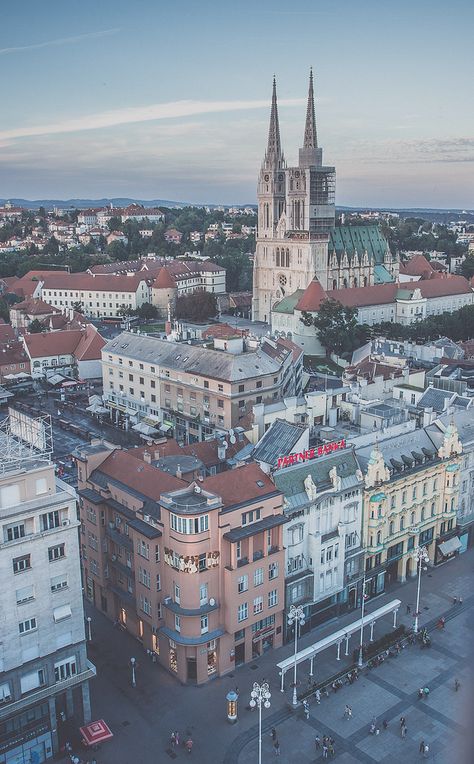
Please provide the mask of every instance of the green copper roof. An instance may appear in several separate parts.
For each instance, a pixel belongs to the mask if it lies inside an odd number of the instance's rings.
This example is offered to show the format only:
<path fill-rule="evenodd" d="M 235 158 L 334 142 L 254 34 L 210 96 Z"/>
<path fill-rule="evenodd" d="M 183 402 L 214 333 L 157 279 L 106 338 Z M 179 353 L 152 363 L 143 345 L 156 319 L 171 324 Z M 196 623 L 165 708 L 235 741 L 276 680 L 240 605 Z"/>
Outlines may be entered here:
<path fill-rule="evenodd" d="M 329 252 L 331 255 L 335 250 L 338 260 L 346 251 L 350 260 L 355 251 L 361 257 L 366 250 L 370 260 L 378 264 L 383 263 L 385 253 L 388 247 L 387 241 L 377 225 L 349 226 L 338 226 L 330 231 Z"/>
<path fill-rule="evenodd" d="M 384 265 L 376 264 L 374 267 L 374 284 L 388 283 L 394 281 L 391 275 Z"/>
<path fill-rule="evenodd" d="M 292 314 L 296 305 L 306 290 L 298 289 L 293 294 L 289 295 L 278 302 L 278 304 L 272 307 L 272 312 L 282 313 L 287 314 Z"/>

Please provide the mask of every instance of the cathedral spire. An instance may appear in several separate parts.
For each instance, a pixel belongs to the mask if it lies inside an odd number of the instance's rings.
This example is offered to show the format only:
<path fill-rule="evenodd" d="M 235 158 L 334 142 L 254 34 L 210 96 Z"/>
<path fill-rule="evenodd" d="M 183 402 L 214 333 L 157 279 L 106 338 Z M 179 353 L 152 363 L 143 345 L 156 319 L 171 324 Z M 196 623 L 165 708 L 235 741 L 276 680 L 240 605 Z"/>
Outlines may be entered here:
<path fill-rule="evenodd" d="M 317 139 L 317 135 L 314 100 L 313 77 L 313 72 L 311 67 L 310 72 L 306 119 L 304 137 L 304 148 L 308 148 L 313 149 L 318 147 Z"/>
<path fill-rule="evenodd" d="M 303 147 L 299 151 L 299 164 L 301 168 L 307 168 L 313 166 L 322 166 L 322 149 L 318 147 L 314 99 L 313 76 L 313 72 L 311 67 L 310 72 L 308 95 Z"/>
<path fill-rule="evenodd" d="M 273 85 L 271 109 L 267 148 L 265 158 L 265 163 L 267 166 L 280 167 L 282 166 L 283 158 L 281 147 L 278 112 L 276 86 L 276 79 L 274 75 L 273 80 Z"/>

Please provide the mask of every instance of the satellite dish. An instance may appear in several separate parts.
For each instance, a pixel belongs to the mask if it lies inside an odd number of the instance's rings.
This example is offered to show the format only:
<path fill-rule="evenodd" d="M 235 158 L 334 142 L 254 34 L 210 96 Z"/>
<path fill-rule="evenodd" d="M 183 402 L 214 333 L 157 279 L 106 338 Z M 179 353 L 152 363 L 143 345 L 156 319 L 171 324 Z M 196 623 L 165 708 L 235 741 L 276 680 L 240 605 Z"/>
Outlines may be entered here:
<path fill-rule="evenodd" d="M 227 449 L 229 445 L 227 441 L 224 440 L 222 443 L 222 447 L 225 449 Z"/>
<path fill-rule="evenodd" d="M 200 486 L 196 485 L 195 484 L 194 491 L 196 494 L 200 494 L 202 489 L 201 488 Z"/>
<path fill-rule="evenodd" d="M 231 434 L 229 439 L 231 444 L 234 445 L 236 442 L 236 436 L 233 434 Z"/>
<path fill-rule="evenodd" d="M 213 606 L 217 603 L 216 602 L 215 598 L 211 597 L 209 600 L 209 604 L 212 606 Z"/>

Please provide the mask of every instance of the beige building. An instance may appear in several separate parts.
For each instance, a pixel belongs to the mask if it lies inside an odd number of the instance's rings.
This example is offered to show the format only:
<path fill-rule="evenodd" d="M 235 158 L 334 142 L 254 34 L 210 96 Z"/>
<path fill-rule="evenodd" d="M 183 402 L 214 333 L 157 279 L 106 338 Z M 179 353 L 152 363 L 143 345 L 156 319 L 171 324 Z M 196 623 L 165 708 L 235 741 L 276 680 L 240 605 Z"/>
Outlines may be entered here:
<path fill-rule="evenodd" d="M 426 547 L 432 564 L 444 561 L 460 546 L 456 534 L 456 517 L 459 489 L 459 476 L 462 447 L 455 425 L 451 424 L 446 428 L 441 445 L 436 446 L 430 438 L 427 430 L 422 429 L 381 441 L 374 447 L 370 446 L 356 450 L 358 459 L 362 467 L 365 481 L 364 505 L 363 542 L 366 552 L 365 562 L 367 595 L 372 596 L 384 590 L 386 583 L 405 580 L 416 575 L 417 567 L 414 553 L 417 546 Z"/>
<path fill-rule="evenodd" d="M 89 317 L 117 317 L 121 315 L 121 309 L 126 308 L 132 310 L 151 300 L 150 291 L 150 282 L 145 274 L 115 275 L 80 273 L 73 274 L 54 272 L 44 272 L 41 277 L 40 288 L 40 296 L 43 301 L 62 310 L 66 308 L 73 308 L 77 303 L 81 303 L 84 314 Z"/>
<path fill-rule="evenodd" d="M 172 432 L 178 440 L 201 440 L 216 433 L 228 433 L 232 428 L 242 425 L 255 404 L 268 403 L 299 392 L 301 388 L 302 354 L 297 347 L 266 340 L 254 350 L 237 354 L 142 336 L 124 332 L 106 344 L 102 351 L 102 367 L 104 402 L 114 413 L 117 421 L 123 419 L 136 423 L 143 421 L 160 426 L 163 432 Z"/>
<path fill-rule="evenodd" d="M 77 454 L 82 527 L 83 565 L 87 597 L 109 617 L 141 641 L 145 649 L 183 683 L 202 684 L 213 676 L 226 674 L 238 665 L 252 660 L 269 648 L 281 646 L 284 602 L 284 567 L 282 495 L 257 465 L 251 464 L 204 479 L 198 464 L 184 478 L 168 473 L 156 467 L 161 452 L 137 450 L 124 452 L 102 442 L 78 449 Z M 175 472 L 182 474 L 177 463 Z"/>

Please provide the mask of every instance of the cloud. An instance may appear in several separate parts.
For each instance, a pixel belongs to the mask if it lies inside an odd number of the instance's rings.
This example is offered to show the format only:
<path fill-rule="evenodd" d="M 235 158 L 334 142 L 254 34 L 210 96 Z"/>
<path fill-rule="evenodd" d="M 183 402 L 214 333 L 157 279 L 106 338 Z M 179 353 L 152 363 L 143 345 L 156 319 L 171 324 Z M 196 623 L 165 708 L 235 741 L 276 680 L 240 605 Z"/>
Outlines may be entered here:
<path fill-rule="evenodd" d="M 50 135 L 113 127 L 120 125 L 165 119 L 173 119 L 204 114 L 268 108 L 268 100 L 216 101 L 200 101 L 184 100 L 139 107 L 132 107 L 108 111 L 43 125 L 13 128 L 9 130 L 0 131 L 0 142 L 26 137 L 44 135 Z M 279 102 L 280 107 L 289 106 L 298 106 L 305 103 L 304 99 L 284 99 Z"/>
<path fill-rule="evenodd" d="M 68 37 L 60 38 L 24 46 L 0 48 L 0 55 L 5 55 L 13 53 L 18 53 L 50 47 L 60 46 L 78 43 L 84 40 L 95 39 L 113 35 L 119 32 L 121 28 L 112 28 L 104 30 Z"/>

